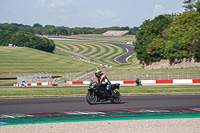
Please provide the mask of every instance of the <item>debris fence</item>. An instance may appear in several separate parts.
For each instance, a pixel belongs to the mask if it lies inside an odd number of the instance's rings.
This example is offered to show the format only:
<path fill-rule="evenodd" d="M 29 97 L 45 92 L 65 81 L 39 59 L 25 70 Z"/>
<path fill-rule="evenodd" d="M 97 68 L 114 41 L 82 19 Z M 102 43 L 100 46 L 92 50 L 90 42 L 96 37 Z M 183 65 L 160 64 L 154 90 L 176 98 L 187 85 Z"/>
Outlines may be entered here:
<path fill-rule="evenodd" d="M 192 68 L 187 68 L 161 69 L 154 69 L 150 70 L 138 69 L 134 70 L 126 69 L 111 69 L 103 69 L 103 73 L 112 81 L 123 80 L 134 80 L 138 77 L 142 80 L 161 80 L 180 79 L 199 79 L 200 77 L 200 67 L 194 67 Z M 75 72 L 68 72 L 62 71 L 60 72 L 60 76 L 52 76 L 52 73 L 48 72 L 35 73 L 31 75 L 21 75 L 17 76 L 17 82 L 19 85 L 22 81 L 26 81 L 26 83 L 36 83 L 47 82 L 51 82 L 55 79 L 56 79 L 58 83 L 64 83 L 67 81 L 83 81 L 96 80 L 95 75 L 94 77 L 95 69 L 96 68 L 92 68 L 85 71 L 79 72 L 81 71 Z"/>

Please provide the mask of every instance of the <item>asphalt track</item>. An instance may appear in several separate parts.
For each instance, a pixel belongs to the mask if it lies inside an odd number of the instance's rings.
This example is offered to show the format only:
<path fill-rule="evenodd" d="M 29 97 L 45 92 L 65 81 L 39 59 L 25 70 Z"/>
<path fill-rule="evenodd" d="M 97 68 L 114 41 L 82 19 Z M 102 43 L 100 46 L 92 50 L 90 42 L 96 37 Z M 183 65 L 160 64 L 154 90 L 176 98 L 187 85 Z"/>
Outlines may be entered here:
<path fill-rule="evenodd" d="M 111 102 L 110 101 L 98 103 L 95 105 L 89 105 L 86 101 L 85 97 L 71 97 L 49 98 L 35 98 L 15 99 L 0 99 L 0 114 L 31 113 L 42 113 L 63 112 L 84 111 L 98 111 L 119 110 L 133 110 L 144 109 L 148 110 L 153 109 L 181 109 L 196 108 L 200 108 L 200 95 L 150 95 L 146 96 L 122 96 L 122 102 L 119 104 L 111 104 Z"/>
<path fill-rule="evenodd" d="M 128 58 L 137 53 L 136 52 L 135 50 L 134 52 L 134 48 L 130 46 L 116 43 L 109 43 L 112 44 L 116 45 L 126 48 L 127 52 L 127 53 L 124 54 L 115 58 L 115 61 L 121 64 L 124 63 L 128 63 Z"/>
<path fill-rule="evenodd" d="M 128 45 L 120 44 L 123 42 L 113 41 L 98 40 L 84 39 L 75 38 L 63 37 L 50 37 L 48 38 L 54 40 L 55 38 L 57 39 L 72 40 L 85 41 L 98 42 L 107 43 L 119 46 L 126 48 L 127 52 L 127 53 L 124 54 L 115 58 L 115 61 L 119 63 L 120 64 L 124 63 L 128 63 L 128 58 L 137 53 L 136 52 L 135 50 L 134 52 L 134 47 Z"/>

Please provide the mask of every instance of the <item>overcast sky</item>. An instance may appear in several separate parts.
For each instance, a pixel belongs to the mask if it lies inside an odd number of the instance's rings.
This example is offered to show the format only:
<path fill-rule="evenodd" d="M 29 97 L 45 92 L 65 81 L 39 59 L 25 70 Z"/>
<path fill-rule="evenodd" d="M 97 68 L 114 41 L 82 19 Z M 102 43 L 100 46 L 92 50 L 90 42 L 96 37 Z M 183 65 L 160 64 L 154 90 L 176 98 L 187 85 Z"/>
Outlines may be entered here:
<path fill-rule="evenodd" d="M 156 16 L 162 14 L 166 14 L 179 13 L 183 12 L 183 0 L 0 0 L 0 23 L 18 23 L 32 26 L 35 23 L 39 23 L 43 25 L 43 26 L 47 25 L 64 26 L 72 28 L 73 27 L 92 27 L 99 28 L 115 26 L 128 26 L 131 28 L 135 26 L 140 26 L 144 21 L 148 19 L 152 19 Z"/>

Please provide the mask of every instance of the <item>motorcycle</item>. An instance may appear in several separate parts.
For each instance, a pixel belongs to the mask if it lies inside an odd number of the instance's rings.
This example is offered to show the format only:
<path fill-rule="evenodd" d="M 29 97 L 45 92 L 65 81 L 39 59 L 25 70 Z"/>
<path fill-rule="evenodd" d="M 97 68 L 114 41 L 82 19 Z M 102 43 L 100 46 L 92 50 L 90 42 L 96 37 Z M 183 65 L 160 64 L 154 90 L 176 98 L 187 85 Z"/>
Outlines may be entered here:
<path fill-rule="evenodd" d="M 58 87 L 58 84 L 52 84 L 52 87 Z"/>
<path fill-rule="evenodd" d="M 22 88 L 26 87 L 26 82 L 24 81 L 22 81 L 21 86 Z"/>
<path fill-rule="evenodd" d="M 58 87 L 58 85 L 55 79 L 52 83 L 52 87 Z"/>
<path fill-rule="evenodd" d="M 135 86 L 142 86 L 142 84 L 140 80 L 138 83 L 136 81 Z"/>
<path fill-rule="evenodd" d="M 106 89 L 104 88 L 99 87 L 97 83 L 96 82 L 92 80 L 89 85 L 88 88 L 88 92 L 86 96 L 86 99 L 89 104 L 92 105 L 96 104 L 98 102 L 102 101 L 106 101 L 110 100 L 112 103 L 117 104 L 121 102 L 121 95 L 117 89 L 119 90 L 120 88 L 120 84 L 116 83 L 118 84 L 112 84 L 107 86 Z M 109 90 L 108 88 L 109 86 Z"/>

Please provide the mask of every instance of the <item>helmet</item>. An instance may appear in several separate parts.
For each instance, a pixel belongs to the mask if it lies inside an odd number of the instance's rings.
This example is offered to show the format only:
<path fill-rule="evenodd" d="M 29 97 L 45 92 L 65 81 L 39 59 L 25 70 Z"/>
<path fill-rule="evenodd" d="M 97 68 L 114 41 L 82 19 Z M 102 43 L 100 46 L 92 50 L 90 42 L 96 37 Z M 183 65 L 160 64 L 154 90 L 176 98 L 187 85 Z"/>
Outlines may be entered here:
<path fill-rule="evenodd" d="M 98 78 L 100 78 L 101 74 L 102 76 L 102 71 L 101 70 L 97 70 L 95 73 L 95 76 Z"/>

